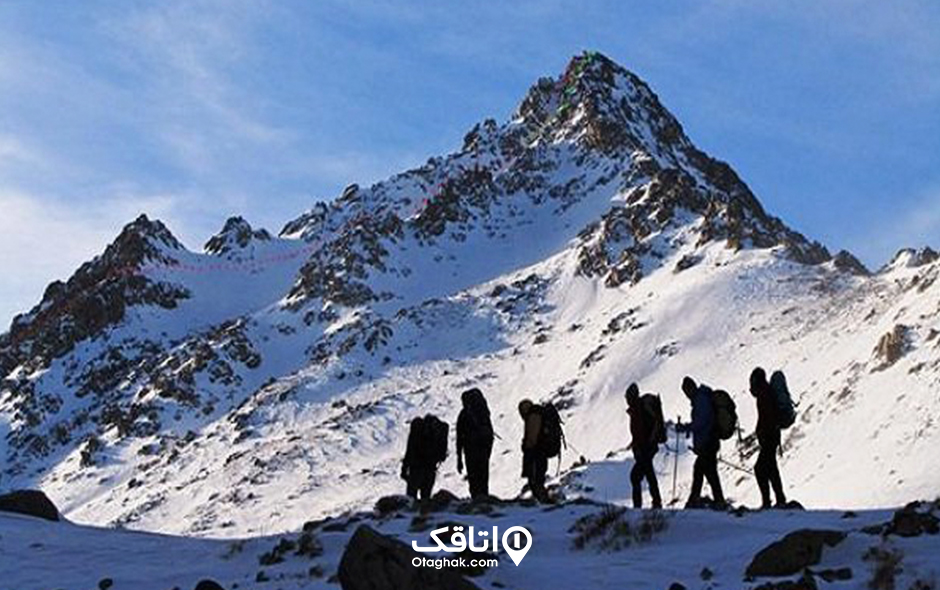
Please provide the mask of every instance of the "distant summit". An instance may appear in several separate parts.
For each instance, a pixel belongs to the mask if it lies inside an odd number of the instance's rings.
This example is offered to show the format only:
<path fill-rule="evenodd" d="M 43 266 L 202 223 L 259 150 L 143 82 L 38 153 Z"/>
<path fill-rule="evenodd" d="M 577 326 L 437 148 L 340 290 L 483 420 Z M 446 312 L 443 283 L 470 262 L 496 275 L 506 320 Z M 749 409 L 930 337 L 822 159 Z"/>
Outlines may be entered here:
<path fill-rule="evenodd" d="M 267 241 L 271 240 L 271 236 L 265 229 L 254 230 L 248 222 L 239 216 L 234 216 L 227 219 L 221 231 L 206 242 L 204 249 L 206 253 L 214 255 L 222 255 L 245 248 L 254 240 Z"/>

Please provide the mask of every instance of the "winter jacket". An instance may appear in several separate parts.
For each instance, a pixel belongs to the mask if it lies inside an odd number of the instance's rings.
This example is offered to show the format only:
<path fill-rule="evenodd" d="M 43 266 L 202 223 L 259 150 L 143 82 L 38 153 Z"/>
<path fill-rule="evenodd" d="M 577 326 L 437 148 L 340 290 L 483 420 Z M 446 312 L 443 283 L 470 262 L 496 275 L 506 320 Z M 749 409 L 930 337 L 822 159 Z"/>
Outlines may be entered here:
<path fill-rule="evenodd" d="M 475 418 L 471 411 L 465 408 L 458 414 L 456 441 L 456 450 L 458 457 L 463 453 L 488 453 L 493 444 L 494 435 L 492 426 L 488 416 Z"/>
<path fill-rule="evenodd" d="M 657 450 L 658 444 L 654 439 L 653 418 L 644 409 L 640 401 L 634 405 L 628 407 L 627 412 L 630 417 L 630 429 L 632 441 L 631 445 L 634 451 L 643 453 Z"/>
<path fill-rule="evenodd" d="M 712 390 L 706 386 L 700 385 L 691 400 L 692 408 L 691 428 L 693 435 L 693 451 L 697 454 L 707 453 L 719 445 L 719 441 L 715 433 L 716 423 L 714 403 L 712 397 Z"/>
<path fill-rule="evenodd" d="M 775 393 L 769 384 L 760 386 L 756 396 L 758 415 L 756 430 L 759 441 L 766 441 L 768 442 L 779 441 L 780 436 L 780 432 L 778 416 L 778 410 Z"/>

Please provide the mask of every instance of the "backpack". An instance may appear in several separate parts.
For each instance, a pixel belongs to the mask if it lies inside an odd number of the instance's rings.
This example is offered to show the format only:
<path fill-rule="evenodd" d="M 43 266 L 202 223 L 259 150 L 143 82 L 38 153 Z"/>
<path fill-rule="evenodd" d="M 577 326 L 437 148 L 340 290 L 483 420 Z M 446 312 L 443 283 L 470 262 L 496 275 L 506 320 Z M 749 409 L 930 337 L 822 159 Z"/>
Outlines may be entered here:
<path fill-rule="evenodd" d="M 651 394 L 645 394 L 640 399 L 640 403 L 644 413 L 650 421 L 652 433 L 652 437 L 654 441 L 661 444 L 667 442 L 667 436 L 661 400 L 659 396 Z"/>
<path fill-rule="evenodd" d="M 563 422 L 556 407 L 550 402 L 547 402 L 534 409 L 540 413 L 541 417 L 541 428 L 538 439 L 537 444 L 539 451 L 544 454 L 546 458 L 560 456 L 563 444 L 567 446 L 564 439 L 564 434 L 562 426 Z"/>
<path fill-rule="evenodd" d="M 721 390 L 715 390 L 712 394 L 712 398 L 715 415 L 715 432 L 721 440 L 726 440 L 733 437 L 737 429 L 738 420 L 735 403 L 728 392 Z"/>
<path fill-rule="evenodd" d="M 406 449 L 405 460 L 409 463 L 413 463 L 419 460 L 423 455 L 422 450 L 424 438 L 424 417 L 417 417 L 411 420 Z"/>
<path fill-rule="evenodd" d="M 790 427 L 795 423 L 796 417 L 796 408 L 787 385 L 785 375 L 779 370 L 773 373 L 770 380 L 770 386 L 773 393 L 776 404 L 777 411 L 776 415 L 777 419 L 777 426 L 781 429 L 786 429 Z"/>
<path fill-rule="evenodd" d="M 447 423 L 441 420 L 432 414 L 427 414 L 424 418 L 424 424 L 422 436 L 422 446 L 429 464 L 437 465 L 445 460 L 448 454 L 448 439 L 449 427 Z"/>

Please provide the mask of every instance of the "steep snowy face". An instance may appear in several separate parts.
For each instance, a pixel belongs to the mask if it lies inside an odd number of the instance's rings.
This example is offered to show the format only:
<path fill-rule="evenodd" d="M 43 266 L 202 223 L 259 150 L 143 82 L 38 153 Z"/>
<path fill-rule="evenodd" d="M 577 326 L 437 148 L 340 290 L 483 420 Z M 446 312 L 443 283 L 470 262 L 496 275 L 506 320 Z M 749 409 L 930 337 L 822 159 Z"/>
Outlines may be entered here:
<path fill-rule="evenodd" d="M 349 307 L 399 299 L 413 270 L 396 255 L 411 243 L 452 262 L 446 274 L 455 278 L 444 292 L 492 278 L 508 268 L 490 265 L 490 273 L 462 273 L 460 261 L 489 250 L 519 266 L 531 264 L 566 247 L 572 239 L 580 241 L 584 274 L 602 277 L 610 285 L 636 281 L 659 260 L 686 244 L 692 249 L 713 242 L 726 242 L 730 248 L 779 248 L 792 259 L 811 264 L 829 261 L 829 253 L 765 213 L 751 192 L 727 164 L 713 159 L 695 148 L 646 83 L 597 52 L 576 56 L 558 79 L 543 78 L 531 88 L 510 122 L 500 125 L 489 119 L 470 130 L 460 151 L 365 189 L 353 185 L 332 205 L 320 205 L 286 226 L 282 234 L 323 244 L 305 266 L 290 296 L 292 305 L 301 306 L 313 300 Z M 378 282 L 369 279 L 376 273 L 383 276 Z"/>
<path fill-rule="evenodd" d="M 15 319 L 9 333 L 0 336 L 0 409 L 4 462 L 2 476 L 8 486 L 19 480 L 25 485 L 72 452 L 85 466 L 94 464 L 96 454 L 114 444 L 164 431 L 172 421 L 174 432 L 185 436 L 190 426 L 187 417 L 207 418 L 217 406 L 226 406 L 219 388 L 241 382 L 232 366 L 255 366 L 259 360 L 243 333 L 243 315 L 274 304 L 289 285 L 306 250 L 284 240 L 274 240 L 263 230 L 253 230 L 242 220 L 229 220 L 222 233 L 210 240 L 211 255 L 190 253 L 163 224 L 143 216 L 126 226 L 102 254 L 82 266 L 68 281 L 51 283 L 38 306 Z"/>
<path fill-rule="evenodd" d="M 514 407 L 521 397 L 551 398 L 563 408 L 578 453 L 597 461 L 623 446 L 622 391 L 628 378 L 667 393 L 689 372 L 716 384 L 733 383 L 755 363 L 778 363 L 788 369 L 824 361 L 801 347 L 838 328 L 826 318 L 846 304 L 840 333 L 853 334 L 867 321 L 860 309 L 877 297 L 898 298 L 886 273 L 872 277 L 846 252 L 835 258 L 767 213 L 731 167 L 698 151 L 646 83 L 603 56 L 588 52 L 573 59 L 561 77 L 537 81 L 508 122 L 484 121 L 468 132 L 459 150 L 366 188 L 352 184 L 335 200 L 318 204 L 286 225 L 277 238 L 232 217 L 199 255 L 182 247 L 158 221 L 136 220 L 102 255 L 82 267 L 67 283 L 52 285 L 41 303 L 0 338 L 0 429 L 4 484 L 42 486 L 72 518 L 154 529 L 217 534 L 243 534 L 263 527 L 290 528 L 296 519 L 367 505 L 376 493 L 398 490 L 397 463 L 408 418 L 431 410 L 452 420 L 461 388 L 476 384 L 489 394 L 495 422 L 506 441 L 494 456 L 494 491 L 505 496 L 518 491 L 514 440 L 519 427 Z M 817 440 L 811 425 L 792 437 L 794 449 L 810 448 Z M 852 351 L 867 367 L 874 341 Z M 666 398 L 670 417 L 684 410 L 681 399 Z M 448 471 L 440 481 L 456 490 L 463 484 Z M 834 375 L 826 387 L 841 387 L 849 372 Z M 823 452 L 809 454 L 814 470 Z"/>
<path fill-rule="evenodd" d="M 77 342 L 93 336 L 122 320 L 128 307 L 136 305 L 154 305 L 173 309 L 179 300 L 189 296 L 185 288 L 165 282 L 151 280 L 139 273 L 142 266 L 149 264 L 175 265 L 183 247 L 162 223 L 150 220 L 143 215 L 126 227 L 101 255 L 81 266 L 67 282 L 56 281 L 48 286 L 40 303 L 29 312 L 15 318 L 8 333 L 0 336 L 0 370 L 6 375 L 17 366 L 26 363 L 26 369 L 33 370 L 44 368 L 53 360 L 72 350 Z"/>

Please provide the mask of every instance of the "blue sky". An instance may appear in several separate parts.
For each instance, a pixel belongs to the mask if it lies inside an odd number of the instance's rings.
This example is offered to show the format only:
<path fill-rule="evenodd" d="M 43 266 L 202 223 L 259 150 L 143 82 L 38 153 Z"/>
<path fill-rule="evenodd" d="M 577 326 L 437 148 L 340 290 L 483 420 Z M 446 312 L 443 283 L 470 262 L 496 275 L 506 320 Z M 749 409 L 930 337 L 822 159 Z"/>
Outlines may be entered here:
<path fill-rule="evenodd" d="M 0 324 L 35 303 L 49 280 L 62 278 L 99 251 L 140 211 L 164 220 L 187 245 L 196 249 L 234 213 L 275 231 L 318 199 L 331 197 L 351 182 L 368 183 L 458 147 L 465 132 L 483 117 L 507 118 L 536 77 L 558 74 L 572 54 L 597 48 L 647 80 L 701 148 L 733 165 L 772 213 L 834 250 L 848 248 L 876 267 L 902 246 L 940 243 L 940 4 L 933 1 L 785 1 L 715 0 L 454 2 L 175 0 L 148 3 L 122 0 L 65 1 L 4 0 L 0 7 Z"/>

